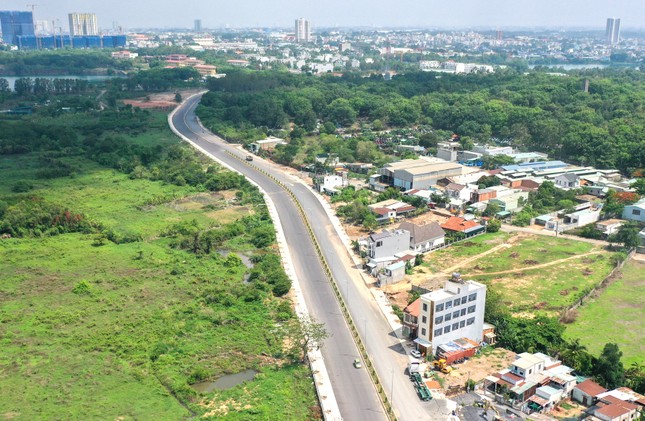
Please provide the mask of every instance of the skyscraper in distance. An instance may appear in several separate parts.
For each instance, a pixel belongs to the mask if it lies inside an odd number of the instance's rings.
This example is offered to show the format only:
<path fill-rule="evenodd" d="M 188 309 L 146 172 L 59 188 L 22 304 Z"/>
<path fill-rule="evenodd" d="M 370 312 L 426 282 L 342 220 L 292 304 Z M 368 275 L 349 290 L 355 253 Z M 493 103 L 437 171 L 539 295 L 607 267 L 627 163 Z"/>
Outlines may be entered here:
<path fill-rule="evenodd" d="M 608 44 L 612 46 L 618 44 L 620 40 L 620 18 L 608 18 L 606 25 L 606 39 Z"/>
<path fill-rule="evenodd" d="M 33 12 L 15 11 L 0 11 L 0 24 L 2 31 L 2 35 L 3 41 L 7 44 L 18 45 L 18 36 L 34 36 L 35 34 L 34 29 Z"/>
<path fill-rule="evenodd" d="M 202 23 L 200 19 L 196 19 L 195 21 L 194 19 L 194 32 L 201 32 L 202 30 Z"/>
<path fill-rule="evenodd" d="M 310 22 L 303 18 L 298 18 L 295 22 L 295 32 L 296 42 L 301 43 L 307 43 L 311 41 Z"/>
<path fill-rule="evenodd" d="M 99 35 L 98 24 L 96 14 L 92 13 L 69 13 L 69 27 L 71 36 L 88 36 Z"/>

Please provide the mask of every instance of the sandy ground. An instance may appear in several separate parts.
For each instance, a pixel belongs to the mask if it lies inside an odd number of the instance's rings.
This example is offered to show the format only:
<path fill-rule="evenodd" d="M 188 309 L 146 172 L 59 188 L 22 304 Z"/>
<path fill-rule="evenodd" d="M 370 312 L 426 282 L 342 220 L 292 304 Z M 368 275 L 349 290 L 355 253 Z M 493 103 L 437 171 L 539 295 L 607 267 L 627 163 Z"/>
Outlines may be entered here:
<path fill-rule="evenodd" d="M 175 101 L 175 92 L 165 92 L 148 95 L 149 101 L 146 97 L 124 100 L 123 103 L 144 109 L 158 108 L 165 109 L 172 109 L 178 105 Z M 199 90 L 191 89 L 193 90 L 183 90 L 177 91 L 181 94 L 182 98 L 186 98 L 194 94 L 199 92 Z"/>
<path fill-rule="evenodd" d="M 452 365 L 453 371 L 448 374 L 437 373 L 444 378 L 444 387 L 447 391 L 451 386 L 455 389 L 458 385 L 462 388 L 461 393 L 466 382 L 469 378 L 477 383 L 483 380 L 487 376 L 497 371 L 507 368 L 515 359 L 516 353 L 502 348 L 496 348 L 486 355 L 481 354 L 470 359 L 464 363 Z"/>

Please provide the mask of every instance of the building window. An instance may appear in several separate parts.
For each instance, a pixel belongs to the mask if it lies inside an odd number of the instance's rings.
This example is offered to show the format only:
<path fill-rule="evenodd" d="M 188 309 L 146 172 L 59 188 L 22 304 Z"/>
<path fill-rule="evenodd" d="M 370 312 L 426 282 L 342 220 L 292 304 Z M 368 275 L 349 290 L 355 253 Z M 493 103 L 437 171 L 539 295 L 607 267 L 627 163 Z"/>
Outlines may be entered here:
<path fill-rule="evenodd" d="M 476 308 L 476 307 L 474 304 L 473 306 L 469 306 L 467 312 L 469 314 L 474 313 Z"/>
<path fill-rule="evenodd" d="M 475 318 L 473 317 L 468 319 L 466 324 L 469 326 L 473 324 L 474 324 L 475 320 Z"/>
<path fill-rule="evenodd" d="M 632 212 L 633 215 L 640 215 L 641 213 L 641 211 L 637 209 L 633 209 Z"/>
<path fill-rule="evenodd" d="M 443 316 L 439 316 L 435 318 L 435 324 L 439 324 L 443 322 Z"/>
<path fill-rule="evenodd" d="M 450 321 L 452 318 L 452 314 L 449 313 L 445 315 L 445 321 Z"/>
<path fill-rule="evenodd" d="M 376 247 L 381 247 L 383 244 L 383 242 L 381 241 L 377 241 L 376 243 Z"/>
<path fill-rule="evenodd" d="M 426 336 L 426 328 L 422 328 L 421 330 L 421 334 L 422 336 Z"/>
<path fill-rule="evenodd" d="M 461 305 L 466 304 L 467 300 L 467 297 L 463 296 L 465 297 L 462 297 L 461 301 Z"/>
<path fill-rule="evenodd" d="M 423 311 L 426 312 L 428 311 L 428 307 L 426 303 L 423 303 Z"/>
<path fill-rule="evenodd" d="M 454 312 L 453 312 L 452 316 L 454 317 L 452 318 L 456 318 L 459 317 L 460 313 L 460 311 L 458 310 Z"/>
<path fill-rule="evenodd" d="M 456 306 L 460 305 L 460 299 L 455 299 L 453 305 Z"/>
<path fill-rule="evenodd" d="M 459 323 L 455 323 L 452 325 L 452 329 L 453 331 L 458 329 L 459 327 Z"/>
<path fill-rule="evenodd" d="M 422 316 L 422 323 L 425 324 L 427 323 L 427 318 L 426 316 Z"/>
<path fill-rule="evenodd" d="M 451 329 L 451 327 L 450 326 L 446 326 L 443 331 L 445 333 L 443 334 L 448 333 L 449 333 Z"/>
<path fill-rule="evenodd" d="M 468 295 L 468 301 L 471 302 L 476 300 L 477 296 L 477 294 L 475 293 Z"/>
<path fill-rule="evenodd" d="M 440 336 L 442 333 L 442 328 L 441 328 L 434 330 L 434 336 L 437 337 L 435 336 Z"/>
<path fill-rule="evenodd" d="M 449 301 L 445 303 L 445 308 L 446 310 L 452 308 L 452 303 L 453 302 Z"/>
<path fill-rule="evenodd" d="M 460 328 L 464 328 L 465 326 L 465 321 L 463 320 L 461 321 L 460 322 Z"/>
<path fill-rule="evenodd" d="M 462 308 L 464 309 L 461 309 L 460 314 L 460 316 L 465 316 L 466 314 L 466 308 Z"/>
<path fill-rule="evenodd" d="M 444 307 L 444 305 L 442 304 L 437 304 L 435 307 L 435 311 L 438 312 L 443 311 Z"/>

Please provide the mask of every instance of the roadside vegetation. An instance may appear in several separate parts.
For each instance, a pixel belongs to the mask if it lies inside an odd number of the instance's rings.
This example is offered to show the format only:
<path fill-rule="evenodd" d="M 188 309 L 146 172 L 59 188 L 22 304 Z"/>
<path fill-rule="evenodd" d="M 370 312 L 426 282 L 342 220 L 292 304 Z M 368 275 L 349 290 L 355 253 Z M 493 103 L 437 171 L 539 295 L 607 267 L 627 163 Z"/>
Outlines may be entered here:
<path fill-rule="evenodd" d="M 272 225 L 260 193 L 243 178 L 204 160 L 177 140 L 166 127 L 164 115 L 125 107 L 97 112 L 70 112 L 55 116 L 2 117 L 0 121 L 0 165 L 3 181 L 0 186 L 0 259 L 3 263 L 3 281 L 0 286 L 0 333 L 1 341 L 0 416 L 23 419 L 185 418 L 195 416 L 234 419 L 314 419 L 320 417 L 311 375 L 299 345 L 303 334 L 286 296 L 291 286 L 280 264 Z M 199 393 L 191 385 L 249 369 L 259 372 L 253 380 L 227 390 Z"/>

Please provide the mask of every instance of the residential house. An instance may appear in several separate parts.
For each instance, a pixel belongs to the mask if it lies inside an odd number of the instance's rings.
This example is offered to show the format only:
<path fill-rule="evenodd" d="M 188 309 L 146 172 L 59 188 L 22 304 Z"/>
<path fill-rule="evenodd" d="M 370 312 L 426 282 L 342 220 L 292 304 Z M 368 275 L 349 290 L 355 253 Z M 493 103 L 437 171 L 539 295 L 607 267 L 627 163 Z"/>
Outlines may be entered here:
<path fill-rule="evenodd" d="M 261 150 L 270 150 L 274 149 L 278 145 L 283 144 L 287 144 L 284 139 L 279 138 L 270 136 L 262 140 L 259 140 L 250 144 L 249 148 L 251 152 L 256 153 Z"/>
<path fill-rule="evenodd" d="M 524 203 L 528 200 L 529 192 L 518 189 L 510 191 L 510 194 L 505 191 L 501 196 L 498 191 L 497 197 L 493 199 L 489 200 L 489 203 L 494 203 L 498 205 L 501 211 L 512 212 L 517 211 L 521 209 Z"/>
<path fill-rule="evenodd" d="M 399 226 L 398 230 L 405 230 L 410 232 L 410 249 L 418 253 L 424 253 L 442 246 L 445 241 L 445 232 L 438 223 L 434 222 L 423 225 L 419 225 L 409 222 L 402 222 Z"/>
<path fill-rule="evenodd" d="M 371 210 L 376 216 L 376 220 L 379 225 L 384 224 L 391 223 L 396 220 L 396 211 L 391 209 L 385 208 L 375 208 Z"/>
<path fill-rule="evenodd" d="M 377 222 L 382 223 L 387 223 L 392 222 L 397 218 L 402 218 L 416 211 L 416 207 L 403 202 L 392 199 L 388 199 L 368 206 L 368 209 L 377 215 Z"/>
<path fill-rule="evenodd" d="M 368 238 L 368 244 L 367 253 L 369 258 L 374 259 L 378 259 L 395 255 L 409 250 L 410 242 L 410 232 L 405 230 L 400 229 L 392 231 L 385 230 L 380 233 L 373 233 Z"/>
<path fill-rule="evenodd" d="M 440 345 L 462 338 L 466 338 L 477 343 L 482 343 L 486 292 L 486 285 L 473 281 L 464 281 L 458 274 L 454 274 L 452 278 L 446 282 L 444 288 L 421 295 L 421 309 L 418 328 L 418 336 L 415 340 L 420 350 L 428 355 L 434 354 L 433 349 L 437 350 Z"/>
<path fill-rule="evenodd" d="M 399 260 L 385 267 L 382 272 L 378 273 L 377 277 L 379 286 L 383 286 L 392 284 L 403 280 L 405 276 L 406 264 L 406 260 Z"/>
<path fill-rule="evenodd" d="M 638 419 L 640 415 L 641 407 L 635 403 L 629 402 L 607 394 L 612 392 L 608 392 L 598 396 L 598 402 L 586 412 L 603 421 L 633 421 Z"/>
<path fill-rule="evenodd" d="M 325 175 L 314 178 L 315 188 L 321 193 L 334 194 L 338 193 L 338 189 L 345 188 L 348 184 L 348 180 L 346 176 L 342 175 Z"/>
<path fill-rule="evenodd" d="M 600 217 L 600 209 L 590 208 L 574 212 L 570 214 L 566 214 L 563 221 L 565 225 L 566 229 L 574 228 L 583 226 L 588 224 L 597 222 Z"/>
<path fill-rule="evenodd" d="M 490 392 L 500 398 L 508 397 L 507 403 L 526 412 L 543 412 L 548 411 L 563 399 L 570 395 L 576 384 L 576 378 L 570 374 L 574 370 L 569 367 L 562 365 L 561 362 L 541 353 L 523 353 L 518 355 L 516 360 L 511 364 L 510 368 L 501 371 L 485 378 L 485 391 Z"/>
<path fill-rule="evenodd" d="M 641 246 L 637 247 L 637 252 L 640 253 L 645 253 L 645 228 L 638 233 L 639 240 L 640 238 L 640 245 Z"/>
<path fill-rule="evenodd" d="M 403 337 L 413 339 L 417 337 L 418 324 L 418 320 L 420 313 L 421 303 L 421 299 L 417 297 L 417 299 L 404 308 L 403 312 L 404 316 L 402 326 L 402 333 Z"/>
<path fill-rule="evenodd" d="M 497 197 L 497 190 L 489 188 L 484 189 L 480 189 L 471 193 L 471 197 L 470 201 L 473 203 L 482 202 L 486 202 Z"/>
<path fill-rule="evenodd" d="M 366 174 L 373 168 L 373 164 L 369 163 L 348 163 L 344 166 L 350 171 L 356 173 L 361 173 Z"/>
<path fill-rule="evenodd" d="M 470 200 L 470 197 L 473 190 L 477 190 L 467 185 L 454 183 L 449 183 L 444 190 L 446 196 L 450 199 L 457 199 L 465 202 Z"/>
<path fill-rule="evenodd" d="M 637 202 L 631 205 L 625 206 L 622 215 L 622 219 L 624 219 L 641 222 L 645 222 L 645 198 L 642 198 Z"/>
<path fill-rule="evenodd" d="M 481 225 L 477 222 L 473 220 L 466 220 L 463 218 L 452 216 L 444 223 L 441 226 L 444 230 L 464 233 L 468 237 L 476 235 L 485 231 L 485 227 Z"/>
<path fill-rule="evenodd" d="M 607 391 L 608 390 L 604 388 L 597 383 L 590 379 L 588 379 L 580 383 L 575 386 L 572 392 L 572 400 L 580 403 L 586 406 L 591 406 L 595 404 L 597 400 L 597 396 Z"/>
<path fill-rule="evenodd" d="M 580 177 L 573 173 L 564 173 L 557 176 L 553 179 L 555 186 L 566 190 L 578 188 L 580 187 Z"/>
<path fill-rule="evenodd" d="M 623 225 L 624 225 L 625 221 L 618 219 L 607 219 L 609 220 L 601 221 L 596 223 L 596 229 L 602 233 L 605 238 L 613 234 L 617 233 L 618 229 Z"/>

